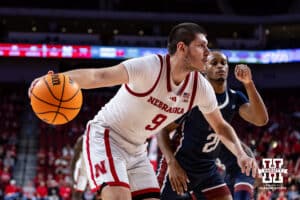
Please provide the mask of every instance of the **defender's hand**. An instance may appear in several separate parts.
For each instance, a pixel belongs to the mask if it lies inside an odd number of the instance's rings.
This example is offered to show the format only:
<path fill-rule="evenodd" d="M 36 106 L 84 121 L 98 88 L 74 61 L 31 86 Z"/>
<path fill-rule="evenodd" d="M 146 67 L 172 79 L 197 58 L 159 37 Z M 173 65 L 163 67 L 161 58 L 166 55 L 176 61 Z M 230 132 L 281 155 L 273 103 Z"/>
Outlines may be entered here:
<path fill-rule="evenodd" d="M 251 82 L 252 80 L 252 74 L 250 69 L 247 65 L 241 64 L 237 65 L 236 64 L 235 71 L 235 75 L 236 79 L 243 83 L 243 84 L 247 84 Z"/>
<path fill-rule="evenodd" d="M 243 154 L 245 155 L 239 156 L 237 157 L 239 166 L 240 166 L 242 173 L 244 173 L 248 176 L 250 176 L 250 172 L 252 172 L 252 176 L 255 177 L 256 177 L 258 171 L 258 167 L 255 159 L 248 156 L 249 155 Z"/>
<path fill-rule="evenodd" d="M 168 163 L 169 178 L 173 191 L 176 191 L 177 193 L 177 194 L 181 195 L 188 190 L 187 183 L 189 183 L 189 180 L 186 174 L 186 173 L 181 167 L 177 161 L 178 160 L 172 160 L 172 161 Z"/>
<path fill-rule="evenodd" d="M 33 80 L 28 90 L 28 97 L 31 98 L 31 94 L 34 87 L 40 79 L 44 77 L 45 76 L 40 76 L 42 77 L 39 77 Z M 53 74 L 55 73 L 51 70 L 47 72 L 49 73 L 47 74 Z"/>

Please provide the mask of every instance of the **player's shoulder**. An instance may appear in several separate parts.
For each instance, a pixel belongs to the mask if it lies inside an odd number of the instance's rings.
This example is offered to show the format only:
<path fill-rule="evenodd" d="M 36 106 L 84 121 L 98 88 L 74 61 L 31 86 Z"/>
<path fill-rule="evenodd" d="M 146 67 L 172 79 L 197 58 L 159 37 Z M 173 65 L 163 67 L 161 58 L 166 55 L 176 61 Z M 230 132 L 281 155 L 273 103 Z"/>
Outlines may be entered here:
<path fill-rule="evenodd" d="M 199 87 L 204 89 L 205 88 L 213 89 L 212 88 L 212 87 L 208 80 L 206 79 L 205 75 L 200 72 L 194 72 L 192 73 L 197 73 L 198 81 L 198 83 Z"/>
<path fill-rule="evenodd" d="M 235 101 L 239 103 L 241 105 L 248 102 L 249 101 L 247 97 L 243 92 L 238 90 L 228 89 L 229 96 L 231 100 L 231 101 Z"/>
<path fill-rule="evenodd" d="M 236 96 L 240 96 L 244 97 L 245 95 L 242 91 L 238 90 L 236 90 L 229 88 L 228 91 L 231 95 Z"/>
<path fill-rule="evenodd" d="M 131 58 L 123 62 L 124 63 L 129 63 L 127 62 L 135 63 L 133 62 L 140 63 L 142 62 L 151 64 L 154 63 L 158 63 L 160 62 L 160 58 L 159 57 L 161 56 L 154 54 L 150 54 L 152 55 L 148 55 L 140 57 L 135 58 Z"/>

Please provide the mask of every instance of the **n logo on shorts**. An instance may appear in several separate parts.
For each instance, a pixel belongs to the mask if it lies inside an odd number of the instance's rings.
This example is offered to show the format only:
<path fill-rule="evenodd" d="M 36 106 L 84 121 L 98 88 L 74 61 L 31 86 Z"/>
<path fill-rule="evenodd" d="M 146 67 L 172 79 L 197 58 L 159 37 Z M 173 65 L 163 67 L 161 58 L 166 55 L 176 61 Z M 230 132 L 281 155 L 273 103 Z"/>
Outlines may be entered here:
<path fill-rule="evenodd" d="M 107 171 L 105 167 L 105 160 L 101 160 L 103 161 L 99 161 L 101 162 L 94 165 L 95 171 L 96 172 L 95 175 L 97 179 L 100 175 L 100 174 L 104 174 L 108 172 Z"/>

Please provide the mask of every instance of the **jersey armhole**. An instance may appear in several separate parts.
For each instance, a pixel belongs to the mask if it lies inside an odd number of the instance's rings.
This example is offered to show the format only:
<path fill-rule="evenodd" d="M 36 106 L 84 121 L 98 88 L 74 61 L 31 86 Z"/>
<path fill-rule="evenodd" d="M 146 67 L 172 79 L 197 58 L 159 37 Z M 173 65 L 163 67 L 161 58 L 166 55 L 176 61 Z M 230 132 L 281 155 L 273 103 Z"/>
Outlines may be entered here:
<path fill-rule="evenodd" d="M 128 92 L 133 95 L 139 97 L 144 97 L 148 95 L 153 92 L 153 91 L 157 85 L 159 81 L 162 71 L 163 65 L 163 59 L 161 55 L 157 54 L 158 58 L 159 56 L 160 64 L 161 64 L 160 67 L 160 71 L 158 76 L 154 84 L 147 92 L 141 93 L 134 92 L 128 85 L 129 84 L 125 84 L 125 87 Z"/>

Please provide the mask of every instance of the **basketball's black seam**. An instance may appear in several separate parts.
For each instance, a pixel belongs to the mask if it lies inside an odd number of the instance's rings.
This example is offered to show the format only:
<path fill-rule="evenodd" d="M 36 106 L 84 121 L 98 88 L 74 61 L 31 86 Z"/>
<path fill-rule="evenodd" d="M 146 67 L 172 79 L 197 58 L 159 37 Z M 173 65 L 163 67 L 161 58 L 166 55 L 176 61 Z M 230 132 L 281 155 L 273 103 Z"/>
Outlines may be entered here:
<path fill-rule="evenodd" d="M 79 88 L 78 88 L 74 95 L 69 98 L 70 99 L 62 100 L 62 102 L 66 102 L 72 100 L 77 94 L 80 90 Z"/>
<path fill-rule="evenodd" d="M 52 113 L 58 113 L 56 111 L 45 111 L 47 112 L 44 112 L 36 113 L 40 115 Z M 67 115 L 66 117 L 63 113 L 58 112 L 59 115 L 60 114 L 61 115 L 68 121 Z"/>
<path fill-rule="evenodd" d="M 51 106 L 57 107 L 59 105 L 52 104 L 40 98 L 33 93 L 32 92 L 33 97 L 34 97 L 38 100 Z M 74 110 L 82 108 L 80 107 L 76 108 L 68 107 L 59 107 L 63 109 Z"/>
<path fill-rule="evenodd" d="M 51 95 L 58 101 L 60 101 L 59 98 L 56 97 L 53 93 L 47 81 L 46 80 L 45 76 L 43 79 Z"/>
<path fill-rule="evenodd" d="M 65 85 L 65 76 L 63 76 L 63 83 L 61 97 L 59 101 L 60 102 L 57 109 L 56 113 L 53 120 L 52 119 L 52 123 L 54 123 L 58 113 L 59 113 L 60 107 L 62 103 L 61 101 L 63 97 L 64 93 Z M 67 123 L 69 121 L 67 117 Z"/>
<path fill-rule="evenodd" d="M 62 100 L 64 99 L 58 100 L 60 99 L 56 97 L 53 93 L 49 85 L 48 84 L 48 83 L 44 77 L 44 81 L 49 91 L 53 97 L 57 100 L 61 102 L 67 102 L 73 99 L 77 94 L 80 90 L 80 88 L 78 88 L 74 95 L 69 98 L 70 99 Z M 65 76 L 64 77 L 65 79 Z"/>

